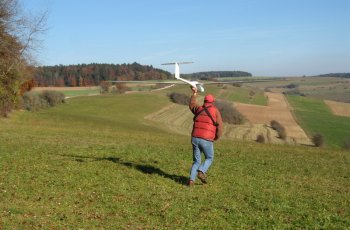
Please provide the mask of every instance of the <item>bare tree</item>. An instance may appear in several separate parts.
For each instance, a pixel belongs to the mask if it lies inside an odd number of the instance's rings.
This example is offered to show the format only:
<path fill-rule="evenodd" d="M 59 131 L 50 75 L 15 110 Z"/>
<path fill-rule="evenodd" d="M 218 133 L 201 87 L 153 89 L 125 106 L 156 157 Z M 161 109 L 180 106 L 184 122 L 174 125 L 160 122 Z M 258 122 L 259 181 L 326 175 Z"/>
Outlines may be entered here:
<path fill-rule="evenodd" d="M 20 93 L 21 85 L 32 78 L 31 77 L 32 72 L 30 67 L 34 64 L 34 60 L 32 56 L 37 44 L 36 42 L 39 36 L 44 30 L 47 16 L 47 12 L 40 13 L 40 16 L 29 16 L 25 14 L 17 0 L 0 0 L 0 116 L 6 117 L 11 110 L 16 107 Z"/>

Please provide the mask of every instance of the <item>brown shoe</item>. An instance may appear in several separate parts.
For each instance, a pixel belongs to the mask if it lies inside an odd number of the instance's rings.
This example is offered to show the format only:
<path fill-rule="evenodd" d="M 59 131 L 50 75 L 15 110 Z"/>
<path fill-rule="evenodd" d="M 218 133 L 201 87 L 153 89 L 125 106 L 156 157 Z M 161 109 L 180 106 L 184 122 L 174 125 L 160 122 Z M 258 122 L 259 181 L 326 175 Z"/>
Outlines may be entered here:
<path fill-rule="evenodd" d="M 190 187 L 194 185 L 194 181 L 193 180 L 189 180 L 187 183 L 187 187 L 188 186 Z"/>
<path fill-rule="evenodd" d="M 201 181 L 202 183 L 207 184 L 206 176 L 202 171 L 198 171 L 198 175 L 197 176 Z"/>

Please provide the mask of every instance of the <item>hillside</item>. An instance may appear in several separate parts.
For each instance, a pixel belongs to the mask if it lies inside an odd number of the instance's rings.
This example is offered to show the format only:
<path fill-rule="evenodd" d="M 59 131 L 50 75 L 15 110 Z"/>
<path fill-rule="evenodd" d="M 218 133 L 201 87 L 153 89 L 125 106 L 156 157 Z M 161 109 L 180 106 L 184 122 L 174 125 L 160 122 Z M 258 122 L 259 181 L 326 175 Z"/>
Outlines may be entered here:
<path fill-rule="evenodd" d="M 101 81 L 112 80 L 155 80 L 170 79 L 172 75 L 168 72 L 160 69 L 154 68 L 152 66 L 142 65 L 135 62 L 131 64 L 99 64 L 95 63 L 89 64 L 73 65 L 63 66 L 65 65 L 53 66 L 45 66 L 37 68 L 35 74 L 35 81 L 37 86 L 68 86 L 72 87 L 79 86 L 90 86 L 99 85 Z"/>
<path fill-rule="evenodd" d="M 18 111 L 9 118 L 0 120 L 0 220 L 0 229 L 36 229 L 40 228 L 61 229 L 96 229 L 100 228 L 119 229 L 261 229 L 346 229 L 350 224 L 349 194 L 350 156 L 347 152 L 334 149 L 299 146 L 260 144 L 251 141 L 223 140 L 216 143 L 214 163 L 208 175 L 209 185 L 203 185 L 197 181 L 194 187 L 189 188 L 185 186 L 192 160 L 189 135 L 179 135 L 152 121 L 143 118 L 171 104 L 166 97 L 159 92 L 117 95 L 70 98 L 65 104 L 35 113 Z"/>

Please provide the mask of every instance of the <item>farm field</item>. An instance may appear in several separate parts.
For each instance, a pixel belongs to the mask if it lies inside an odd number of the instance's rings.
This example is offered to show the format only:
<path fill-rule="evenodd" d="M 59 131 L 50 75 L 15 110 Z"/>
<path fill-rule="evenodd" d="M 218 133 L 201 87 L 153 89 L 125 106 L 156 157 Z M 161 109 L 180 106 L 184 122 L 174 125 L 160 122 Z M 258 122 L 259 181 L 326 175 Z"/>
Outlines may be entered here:
<path fill-rule="evenodd" d="M 203 185 L 197 181 L 194 187 L 185 187 L 192 159 L 189 135 L 178 134 L 145 117 L 172 105 L 162 92 L 70 98 L 65 104 L 34 113 L 23 111 L 13 113 L 10 119 L 0 119 L 0 228 L 9 229 L 73 229 L 81 228 L 94 229 L 98 228 L 117 229 L 204 229 L 271 229 L 300 228 L 347 229 L 350 225 L 350 179 L 350 152 L 335 149 L 285 145 L 261 144 L 250 141 L 231 140 L 225 139 L 216 143 L 215 161 L 208 175 L 209 185 Z"/>
<path fill-rule="evenodd" d="M 330 108 L 333 114 L 340 116 L 343 116 L 350 117 L 350 103 L 346 103 L 338 102 L 333 101 L 325 100 L 326 106 L 327 104 Z"/>
<path fill-rule="evenodd" d="M 240 103 L 236 103 L 236 107 L 251 123 L 256 124 L 264 124 L 265 126 L 269 126 L 271 121 L 274 120 L 278 121 L 285 129 L 290 142 L 295 143 L 309 145 L 313 144 L 304 131 L 296 122 L 291 112 L 291 109 L 285 99 L 283 95 L 279 93 L 265 93 L 269 99 L 268 106 L 263 106 L 249 105 Z M 271 138 L 271 135 L 266 138 L 267 139 Z"/>
<path fill-rule="evenodd" d="M 350 117 L 338 116 L 333 114 L 331 110 L 325 103 L 323 100 L 309 98 L 305 97 L 297 96 L 287 96 L 288 100 L 294 109 L 294 112 L 299 123 L 304 129 L 308 131 L 309 136 L 320 134 L 324 136 L 326 144 L 333 147 L 341 147 L 346 141 L 350 139 Z"/>
<path fill-rule="evenodd" d="M 301 94 L 307 97 L 315 98 L 325 100 L 329 100 L 350 103 L 350 80 L 345 78 L 327 77 L 290 77 L 282 81 L 261 82 L 253 83 L 249 83 L 249 85 L 253 86 L 273 92 L 279 92 L 277 93 L 292 91 L 297 91 L 298 94 Z M 292 83 L 296 88 L 289 89 L 286 87 Z"/>
<path fill-rule="evenodd" d="M 275 93 L 267 93 L 269 99 L 269 106 L 263 106 L 239 103 L 234 103 L 235 107 L 249 120 L 244 125 L 239 125 L 225 124 L 223 132 L 223 138 L 228 139 L 237 139 L 255 141 L 258 135 L 262 134 L 268 143 L 278 143 L 283 144 L 287 143 L 292 144 L 299 144 L 312 145 L 312 143 L 305 133 L 295 121 L 288 106 L 285 101 L 283 95 Z M 175 104 L 172 104 L 146 116 L 145 119 L 151 120 L 158 123 L 162 127 L 170 130 L 179 134 L 187 135 L 191 132 L 193 114 L 188 112 L 188 106 Z M 270 127 L 270 120 L 278 120 L 286 129 L 288 137 L 286 141 L 279 138 L 277 132 Z M 203 97 L 198 97 L 197 101 L 199 104 L 203 102 Z"/>
<path fill-rule="evenodd" d="M 217 97 L 224 100 L 234 102 L 239 102 L 247 104 L 262 105 L 267 105 L 267 97 L 265 96 L 263 91 L 259 89 L 250 87 L 235 87 L 227 85 L 222 87 L 223 89 L 219 91 Z"/>

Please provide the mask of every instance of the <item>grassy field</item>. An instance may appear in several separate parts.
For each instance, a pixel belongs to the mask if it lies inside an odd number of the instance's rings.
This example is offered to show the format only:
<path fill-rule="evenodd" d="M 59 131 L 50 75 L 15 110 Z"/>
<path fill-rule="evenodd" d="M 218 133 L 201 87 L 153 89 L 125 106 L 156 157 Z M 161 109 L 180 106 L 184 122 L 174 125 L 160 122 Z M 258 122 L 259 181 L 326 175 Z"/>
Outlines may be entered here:
<path fill-rule="evenodd" d="M 262 89 L 266 88 L 270 91 L 277 92 L 287 92 L 291 90 L 294 91 L 296 90 L 300 93 L 308 97 L 314 98 L 331 100 L 343 102 L 350 103 L 350 80 L 345 78 L 325 77 L 290 77 L 283 81 L 260 82 L 254 83 L 249 83 L 249 85 L 258 87 Z M 290 89 L 286 88 L 286 86 L 291 84 L 295 84 L 296 88 Z"/>
<path fill-rule="evenodd" d="M 220 98 L 230 101 L 234 102 L 238 102 L 242 103 L 260 105 L 267 105 L 267 98 L 262 90 L 260 90 L 248 87 L 232 87 L 226 86 L 227 90 L 224 91 L 223 95 L 220 96 Z"/>
<path fill-rule="evenodd" d="M 245 85 L 241 87 L 237 87 L 230 85 L 217 84 L 219 85 L 212 84 L 214 85 L 205 85 L 205 91 L 202 95 L 209 94 L 213 94 L 216 98 L 228 101 L 234 102 L 238 102 L 250 104 L 263 105 L 267 105 L 267 98 L 264 94 L 263 90 L 259 89 L 255 87 L 246 87 Z M 178 85 L 158 93 L 164 95 L 173 92 L 177 92 L 191 96 L 191 91 L 189 91 L 189 87 L 187 85 L 183 86 L 184 85 Z"/>
<path fill-rule="evenodd" d="M 92 86 L 90 87 L 41 87 L 33 88 L 35 89 L 31 92 L 41 92 L 45 90 L 52 90 L 62 92 L 67 97 L 84 96 L 91 95 L 100 94 L 100 87 Z"/>
<path fill-rule="evenodd" d="M 342 146 L 346 140 L 350 140 L 350 118 L 333 115 L 328 106 L 321 100 L 309 98 L 298 96 L 287 96 L 288 100 L 294 109 L 294 112 L 299 122 L 303 129 L 307 131 L 310 136 L 317 134 L 321 134 L 324 138 L 327 145 L 333 147 L 342 147 Z"/>
<path fill-rule="evenodd" d="M 153 229 L 345 229 L 350 227 L 350 153 L 335 149 L 280 145 L 269 145 L 233 140 L 224 140 L 217 143 L 214 163 L 208 175 L 209 185 L 202 185 L 198 180 L 193 188 L 185 186 L 192 160 L 189 136 L 176 135 L 152 121 L 144 120 L 145 116 L 170 104 L 167 98 L 160 92 L 107 96 L 79 97 L 70 99 L 63 105 L 34 113 L 23 111 L 14 112 L 9 119 L 0 119 L 0 229 Z"/>

